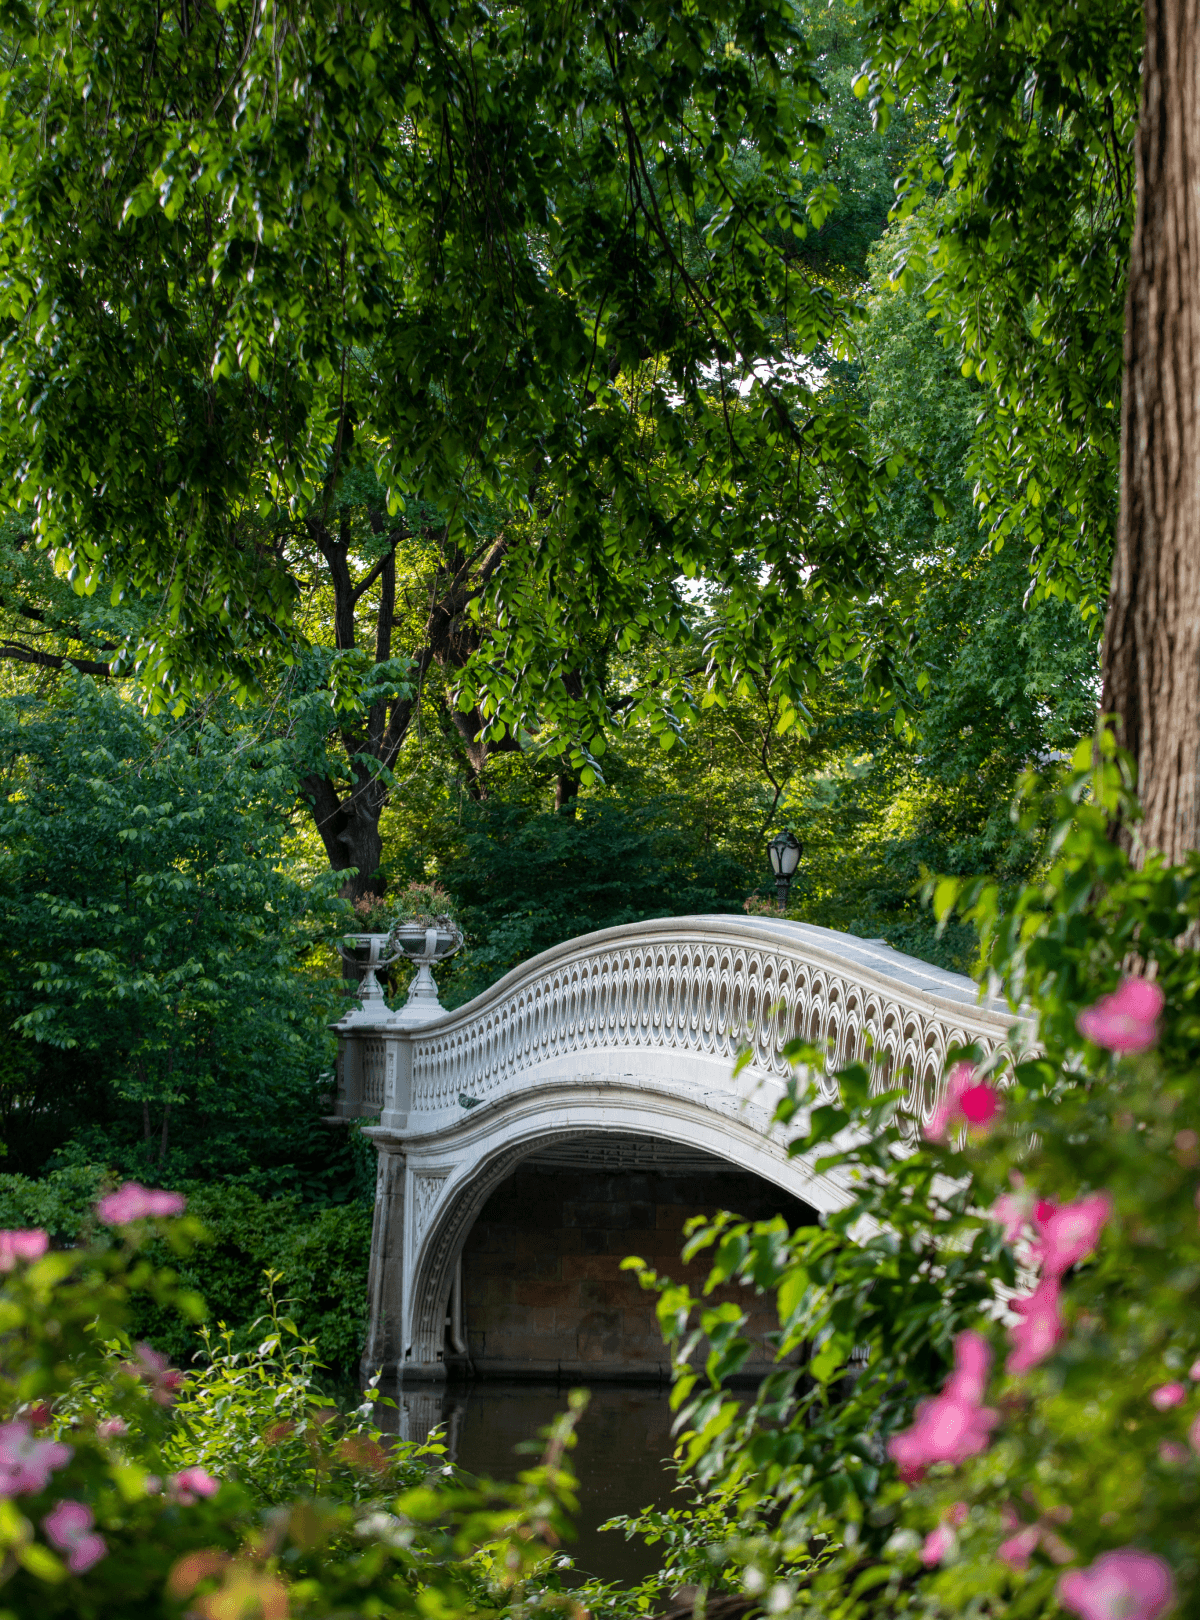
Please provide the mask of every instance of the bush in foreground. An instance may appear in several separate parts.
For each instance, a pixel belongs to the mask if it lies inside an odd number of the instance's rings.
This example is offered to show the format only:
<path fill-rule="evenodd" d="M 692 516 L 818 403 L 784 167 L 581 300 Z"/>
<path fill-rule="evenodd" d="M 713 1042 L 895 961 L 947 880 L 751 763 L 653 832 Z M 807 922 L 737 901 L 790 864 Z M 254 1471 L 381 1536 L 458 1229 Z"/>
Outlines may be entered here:
<path fill-rule="evenodd" d="M 206 1366 L 182 1373 L 148 1343 L 131 1341 L 125 1328 L 139 1300 L 194 1321 L 204 1308 L 170 1267 L 154 1266 L 146 1251 L 157 1239 L 185 1260 L 202 1231 L 177 1194 L 149 1192 L 130 1183 L 97 1205 L 103 1235 L 87 1247 L 54 1251 L 40 1229 L 0 1232 L 0 1606 L 18 1620 L 70 1615 L 85 1620 L 196 1616 L 206 1620 L 283 1620 L 283 1616 L 445 1616 L 574 1607 L 545 1580 L 530 1584 L 568 1528 L 572 1483 L 561 1462 L 572 1439 L 572 1416 L 556 1425 L 542 1463 L 512 1487 L 466 1486 L 442 1466 L 442 1448 L 386 1440 L 372 1418 L 372 1398 L 345 1417 L 315 1387 L 316 1351 L 278 1311 L 268 1312 L 257 1349 L 247 1354 L 210 1338 Z"/>
<path fill-rule="evenodd" d="M 712 1284 L 740 1280 L 778 1294 L 780 1355 L 810 1346 L 808 1366 L 771 1375 L 745 1410 L 721 1386 L 749 1352 L 736 1306 L 713 1307 L 639 1265 L 674 1351 L 683 1458 L 706 1493 L 700 1506 L 625 1522 L 665 1544 L 672 1579 L 739 1587 L 776 1616 L 1039 1616 L 1064 1611 L 1088 1620 L 1148 1620 L 1200 1610 L 1200 958 L 1192 945 L 1200 917 L 1200 853 L 1173 870 L 1152 856 L 1137 870 L 1107 834 L 1113 817 L 1135 818 L 1127 764 L 1106 739 L 1105 762 L 1093 772 L 1087 747 L 1061 806 L 1054 865 L 1045 880 L 1007 901 L 986 886 L 944 885 L 936 898 L 943 913 L 958 905 L 983 929 L 987 965 L 1001 977 L 1014 1008 L 1037 1013 L 1037 1031 L 1014 1037 L 1020 1060 L 962 1052 L 940 1107 L 913 1121 L 900 1112 L 904 1094 L 861 1065 L 840 1073 L 835 1094 L 816 1092 L 823 1054 L 796 1047 L 797 1077 L 779 1118 L 802 1128 L 790 1151 L 850 1172 L 854 1194 L 844 1210 L 791 1235 L 780 1222 L 746 1223 L 727 1216 L 695 1224 L 684 1258 L 712 1249 Z"/>

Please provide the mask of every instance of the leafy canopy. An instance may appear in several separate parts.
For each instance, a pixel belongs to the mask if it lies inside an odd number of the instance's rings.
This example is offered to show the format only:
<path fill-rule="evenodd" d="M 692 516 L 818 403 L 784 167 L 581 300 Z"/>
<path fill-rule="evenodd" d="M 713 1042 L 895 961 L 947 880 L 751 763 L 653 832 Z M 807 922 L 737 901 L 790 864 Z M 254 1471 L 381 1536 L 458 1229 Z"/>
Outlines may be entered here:
<path fill-rule="evenodd" d="M 177 15 L 143 0 L 57 13 L 13 3 L 2 13 L 9 70 L 0 77 L 0 176 L 10 203 L 0 227 L 0 446 L 9 494 L 79 591 L 153 598 L 154 622 L 125 642 L 122 665 L 168 702 L 220 671 L 248 688 L 287 639 L 297 605 L 287 550 L 354 474 L 377 480 L 390 515 L 427 500 L 464 544 L 486 502 L 515 517 L 489 591 L 499 644 L 475 665 L 462 701 L 483 700 L 499 732 L 519 724 L 527 691 L 575 734 L 588 735 L 589 694 L 569 695 L 561 679 L 586 631 L 621 624 L 627 641 L 679 628 L 678 575 L 718 577 L 731 597 L 711 658 L 728 677 L 783 653 L 784 681 L 828 635 L 826 589 L 864 585 L 867 471 L 859 423 L 821 395 L 804 360 L 828 340 L 841 317 L 833 291 L 796 262 L 797 243 L 833 206 L 833 190 L 804 180 L 820 164 L 819 88 L 788 0 L 722 0 L 694 9 L 663 0 L 562 9 L 542 2 L 501 10 L 462 0 L 394 7 L 315 5 L 297 15 L 228 6 Z"/>
<path fill-rule="evenodd" d="M 910 158 L 899 188 L 899 213 L 910 225 L 893 240 L 892 271 L 902 284 L 926 287 L 943 339 L 985 391 L 970 467 L 993 542 L 1020 537 L 1033 549 L 1037 594 L 1072 597 L 1091 618 L 1104 609 L 1117 505 L 1117 462 L 1125 289 L 1134 207 L 1133 147 L 1142 46 L 1141 6 L 1107 0 L 1013 0 L 982 8 L 942 7 L 933 0 L 879 0 L 868 8 L 869 55 L 857 88 L 884 125 L 896 106 L 927 122 L 928 136 Z"/>

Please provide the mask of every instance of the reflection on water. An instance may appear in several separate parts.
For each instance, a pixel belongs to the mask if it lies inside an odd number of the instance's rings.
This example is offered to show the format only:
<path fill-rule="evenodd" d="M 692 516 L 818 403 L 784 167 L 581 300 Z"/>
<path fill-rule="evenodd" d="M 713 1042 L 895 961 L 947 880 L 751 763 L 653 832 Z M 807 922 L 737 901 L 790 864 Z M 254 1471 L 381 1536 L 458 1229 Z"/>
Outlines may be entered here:
<path fill-rule="evenodd" d="M 595 1386 L 581 1423 L 571 1465 L 579 1479 L 578 1540 L 568 1549 L 579 1571 L 609 1581 L 634 1582 L 659 1568 L 662 1547 L 626 1540 L 619 1530 L 601 1534 L 597 1527 L 611 1517 L 650 1506 L 668 1507 L 675 1481 L 665 1464 L 672 1448 L 667 1388 L 620 1385 Z M 423 1441 L 432 1427 L 441 1423 L 451 1459 L 465 1470 L 498 1479 L 512 1479 L 535 1459 L 513 1450 L 520 1442 L 534 1438 L 566 1405 L 566 1386 L 482 1380 L 461 1388 L 401 1390 L 397 1395 L 400 1434 Z"/>

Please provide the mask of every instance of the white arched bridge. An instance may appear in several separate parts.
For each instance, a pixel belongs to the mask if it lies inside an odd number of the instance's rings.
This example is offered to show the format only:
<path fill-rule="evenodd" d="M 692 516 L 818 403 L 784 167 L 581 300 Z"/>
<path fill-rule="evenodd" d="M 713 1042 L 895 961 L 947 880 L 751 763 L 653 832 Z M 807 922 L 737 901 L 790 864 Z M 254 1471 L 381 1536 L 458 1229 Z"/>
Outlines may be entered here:
<path fill-rule="evenodd" d="M 1013 1018 L 1001 1005 L 980 1003 L 976 984 L 874 942 L 816 927 L 763 917 L 700 916 L 651 921 L 599 932 L 566 942 L 518 967 L 473 1001 L 448 1014 L 433 1000 L 393 1015 L 377 1000 L 341 1022 L 336 1118 L 378 1118 L 369 1130 L 379 1154 L 370 1279 L 370 1328 L 362 1367 L 414 1382 L 445 1377 L 447 1365 L 468 1360 L 460 1278 L 464 1245 L 489 1196 L 524 1162 L 580 1166 L 638 1162 L 639 1151 L 681 1164 L 712 1164 L 751 1173 L 817 1213 L 839 1207 L 846 1195 L 838 1179 L 786 1154 L 786 1140 L 770 1123 L 791 1071 L 780 1049 L 797 1036 L 829 1051 L 829 1070 L 869 1054 L 881 1089 L 896 1075 L 907 1076 L 911 1109 L 927 1118 L 935 1102 L 949 1047 L 976 1045 L 988 1053 L 1007 1043 Z M 752 1058 L 734 1077 L 735 1060 L 747 1044 Z"/>

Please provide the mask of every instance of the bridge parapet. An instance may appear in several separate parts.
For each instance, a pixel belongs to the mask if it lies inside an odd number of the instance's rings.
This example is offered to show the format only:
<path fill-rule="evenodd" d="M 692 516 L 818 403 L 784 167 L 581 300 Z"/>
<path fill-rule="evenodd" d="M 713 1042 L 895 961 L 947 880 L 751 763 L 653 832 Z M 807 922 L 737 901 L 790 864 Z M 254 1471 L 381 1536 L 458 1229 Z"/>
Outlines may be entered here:
<path fill-rule="evenodd" d="M 791 1072 L 781 1048 L 798 1037 L 829 1053 L 828 1067 L 813 1080 L 828 1097 L 832 1072 L 852 1060 L 870 1060 L 880 1090 L 904 1074 L 911 1114 L 927 1118 L 936 1102 L 949 1049 L 973 1044 L 990 1054 L 1007 1043 L 1014 1020 L 1006 1006 L 980 1002 L 976 984 L 874 942 L 782 919 L 698 916 L 644 922 L 571 940 L 521 965 L 465 1007 L 418 1022 L 402 1013 L 374 1023 L 344 1022 L 337 1111 L 344 1118 L 379 1115 L 372 1133 L 381 1156 L 372 1263 L 372 1330 L 364 1365 L 436 1376 L 444 1366 L 447 1299 L 466 1232 L 498 1176 L 554 1136 L 631 1129 L 724 1154 L 822 1208 L 838 1203 L 838 1188 L 817 1183 L 770 1133 L 770 1116 Z M 747 1043 L 752 1057 L 735 1081 L 733 1063 Z"/>

